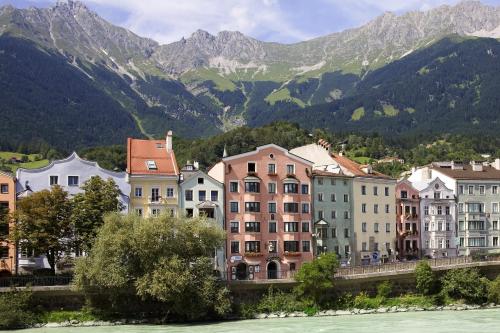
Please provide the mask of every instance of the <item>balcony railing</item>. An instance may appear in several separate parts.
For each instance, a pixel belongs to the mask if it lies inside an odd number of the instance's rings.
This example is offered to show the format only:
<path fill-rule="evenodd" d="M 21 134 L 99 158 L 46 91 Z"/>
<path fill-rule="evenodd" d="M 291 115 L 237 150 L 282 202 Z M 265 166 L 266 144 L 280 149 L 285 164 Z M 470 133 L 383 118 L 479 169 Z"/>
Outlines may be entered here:
<path fill-rule="evenodd" d="M 293 280 L 296 273 L 296 271 L 264 270 L 257 272 L 251 272 L 241 273 L 227 272 L 225 271 L 220 273 L 220 279 L 229 281 L 233 282 L 240 281 L 263 281 L 272 282 L 272 280 Z"/>

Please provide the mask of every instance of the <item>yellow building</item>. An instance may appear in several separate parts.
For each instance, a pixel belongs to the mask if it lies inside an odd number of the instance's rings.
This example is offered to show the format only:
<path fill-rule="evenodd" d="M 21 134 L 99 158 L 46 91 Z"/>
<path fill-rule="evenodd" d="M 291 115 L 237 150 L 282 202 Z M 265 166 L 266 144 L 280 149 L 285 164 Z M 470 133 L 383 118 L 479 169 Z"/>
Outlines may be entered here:
<path fill-rule="evenodd" d="M 176 215 L 178 210 L 178 180 L 179 172 L 172 144 L 172 132 L 169 131 L 165 140 L 146 140 L 129 138 L 127 144 L 127 171 L 128 181 L 131 185 L 130 206 L 130 211 L 145 217 L 154 216 L 167 212 L 172 215 Z"/>

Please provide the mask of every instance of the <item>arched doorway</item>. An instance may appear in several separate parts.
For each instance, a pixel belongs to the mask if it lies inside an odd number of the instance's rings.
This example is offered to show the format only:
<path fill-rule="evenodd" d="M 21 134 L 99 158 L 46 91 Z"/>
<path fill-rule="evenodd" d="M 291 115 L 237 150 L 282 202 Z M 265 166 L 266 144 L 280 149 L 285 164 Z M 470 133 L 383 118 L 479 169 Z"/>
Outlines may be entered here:
<path fill-rule="evenodd" d="M 246 280 L 247 278 L 247 267 L 246 263 L 242 263 L 244 262 L 240 263 L 236 266 L 236 279 L 239 280 Z"/>
<path fill-rule="evenodd" d="M 272 261 L 268 263 L 267 268 L 267 278 L 270 279 L 277 279 L 278 277 L 278 267 L 276 263 L 277 262 Z"/>

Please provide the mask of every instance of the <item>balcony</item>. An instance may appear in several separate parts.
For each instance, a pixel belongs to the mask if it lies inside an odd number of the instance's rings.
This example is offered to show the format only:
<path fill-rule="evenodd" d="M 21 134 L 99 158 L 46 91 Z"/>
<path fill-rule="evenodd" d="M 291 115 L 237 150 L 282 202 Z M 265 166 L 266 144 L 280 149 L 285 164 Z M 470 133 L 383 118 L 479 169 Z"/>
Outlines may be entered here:
<path fill-rule="evenodd" d="M 247 257 L 256 257 L 263 256 L 263 253 L 261 252 L 246 252 L 243 254 Z"/>
<path fill-rule="evenodd" d="M 300 252 L 285 251 L 284 254 L 284 256 L 294 257 L 298 257 L 301 256 L 302 253 Z"/>

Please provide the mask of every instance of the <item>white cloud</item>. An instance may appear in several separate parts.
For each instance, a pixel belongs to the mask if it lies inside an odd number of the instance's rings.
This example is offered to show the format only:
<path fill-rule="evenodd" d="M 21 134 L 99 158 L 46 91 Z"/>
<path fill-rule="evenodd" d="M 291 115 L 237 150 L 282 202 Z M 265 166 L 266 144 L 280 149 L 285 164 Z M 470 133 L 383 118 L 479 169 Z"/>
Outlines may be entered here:
<path fill-rule="evenodd" d="M 129 13 L 128 20 L 121 22 L 114 22 L 126 27 L 140 35 L 149 37 L 163 43 L 171 42 L 190 35 L 199 28 L 215 33 L 223 30 L 237 30 L 248 35 L 258 37 L 264 35 L 278 36 L 282 39 L 295 40 L 302 40 L 312 37 L 295 27 L 285 19 L 286 14 L 282 11 L 279 0 L 146 0 L 83 0 L 90 5 L 95 4 L 102 6 L 115 8 Z"/>

